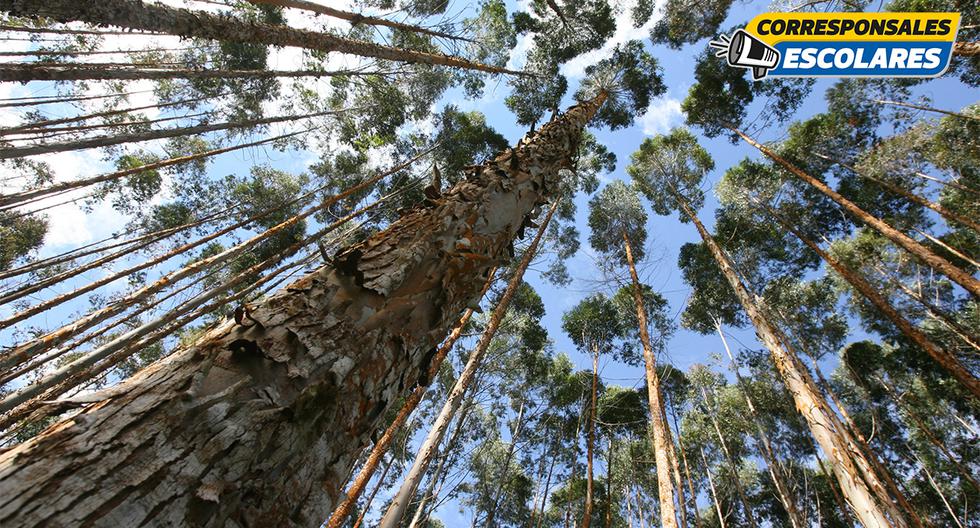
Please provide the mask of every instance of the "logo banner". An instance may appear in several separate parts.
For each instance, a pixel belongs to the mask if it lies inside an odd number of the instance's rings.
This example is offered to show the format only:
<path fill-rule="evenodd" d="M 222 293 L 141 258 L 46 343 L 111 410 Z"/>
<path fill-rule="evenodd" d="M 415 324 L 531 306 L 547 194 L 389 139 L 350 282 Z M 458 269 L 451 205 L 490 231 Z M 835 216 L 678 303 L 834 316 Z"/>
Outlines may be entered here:
<path fill-rule="evenodd" d="M 709 44 L 719 50 L 716 55 L 726 57 L 731 66 L 751 69 L 755 81 L 770 76 L 804 77 L 934 77 L 941 75 L 948 67 L 960 20 L 960 13 L 764 13 L 753 18 L 745 28 L 737 31 L 730 37 L 724 35 Z"/>

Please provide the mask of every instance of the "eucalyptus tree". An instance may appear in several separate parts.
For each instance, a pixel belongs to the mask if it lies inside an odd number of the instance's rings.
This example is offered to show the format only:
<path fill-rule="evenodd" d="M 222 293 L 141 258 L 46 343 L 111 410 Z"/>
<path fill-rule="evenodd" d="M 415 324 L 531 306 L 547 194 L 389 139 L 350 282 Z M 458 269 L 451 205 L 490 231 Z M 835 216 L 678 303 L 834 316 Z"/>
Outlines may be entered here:
<path fill-rule="evenodd" d="M 647 387 L 650 422 L 650 432 L 657 461 L 661 519 L 665 526 L 675 527 L 677 523 L 674 503 L 676 498 L 667 444 L 671 441 L 663 407 L 663 397 L 657 372 L 655 352 L 649 332 L 647 310 L 643 298 L 643 286 L 640 282 L 635 263 L 643 258 L 646 235 L 645 225 L 647 217 L 636 192 L 630 185 L 618 180 L 607 186 L 590 201 L 589 223 L 592 233 L 589 239 L 592 247 L 607 257 L 616 265 L 627 265 L 631 278 L 633 309 L 643 353 Z M 658 340 L 658 351 L 662 351 L 666 335 L 659 335 Z"/>
<path fill-rule="evenodd" d="M 621 341 L 625 334 L 618 310 L 609 298 L 600 293 L 589 296 L 562 316 L 562 328 L 578 349 L 592 358 L 592 377 L 587 430 L 587 457 L 585 499 L 582 526 L 588 528 L 592 522 L 595 492 L 594 479 L 594 455 L 596 448 L 596 427 L 597 405 L 599 394 L 599 359 L 602 354 L 622 355 L 623 345 Z"/>
<path fill-rule="evenodd" d="M 265 453 L 279 453 L 291 469 L 289 482 L 265 479 L 249 487 L 256 495 L 291 508 L 261 508 L 266 516 L 296 508 L 306 518 L 315 518 L 330 509 L 359 447 L 365 443 L 379 415 L 393 403 L 394 395 L 404 394 L 411 386 L 407 380 L 417 378 L 424 354 L 444 333 L 463 307 L 470 303 L 479 286 L 475 285 L 507 248 L 513 235 L 535 203 L 545 200 L 557 178 L 557 170 L 566 163 L 581 131 L 608 95 L 601 91 L 596 98 L 582 103 L 560 118 L 543 127 L 518 147 L 473 170 L 472 179 L 460 183 L 433 206 L 408 214 L 385 231 L 341 253 L 323 272 L 304 279 L 251 309 L 250 315 L 263 324 L 246 326 L 228 320 L 193 345 L 177 351 L 159 368 L 146 370 L 124 383 L 126 387 L 142 387 L 146 390 L 127 390 L 124 395 L 116 392 L 101 405 L 83 410 L 72 422 L 74 426 L 52 432 L 58 439 L 45 434 L 5 454 L 10 457 L 31 446 L 32 459 L 55 474 L 60 464 L 78 464 L 82 461 L 69 453 L 82 453 L 68 446 L 75 441 L 78 449 L 95 441 L 86 435 L 110 435 L 99 441 L 111 442 L 111 428 L 80 426 L 89 413 L 112 412 L 109 408 L 124 408 L 135 398 L 149 398 L 160 403 L 146 410 L 153 415 L 194 413 L 195 406 L 167 404 L 191 387 L 190 401 L 208 396 L 216 387 L 205 379 L 232 381 L 264 387 L 280 378 L 263 376 L 261 380 L 249 373 L 254 361 L 237 361 L 217 369 L 200 369 L 215 356 L 233 353 L 236 358 L 252 357 L 261 362 L 264 356 L 281 346 L 298 347 L 290 356 L 306 365 L 301 368 L 307 381 L 300 388 L 286 390 L 294 378 L 282 371 L 283 391 L 270 408 L 256 407 L 257 402 L 237 408 L 217 424 L 195 420 L 171 422 L 188 424 L 185 432 L 171 426 L 150 430 L 132 428 L 122 434 L 136 434 L 143 438 L 159 435 L 169 438 L 164 444 L 180 443 L 193 450 L 194 438 L 213 438 L 217 432 L 239 424 L 250 440 L 244 443 L 231 443 L 212 467 L 212 475 L 223 474 L 233 466 L 245 471 L 277 463 Z M 348 281 L 343 277 L 354 277 L 355 290 L 364 293 L 343 312 L 330 310 L 334 317 L 348 313 L 334 325 L 297 326 L 274 323 L 278 314 L 293 313 L 291 320 L 305 317 L 320 320 L 313 305 L 306 304 L 308 297 L 314 295 L 326 302 L 338 295 L 337 283 Z M 435 243 L 443 229 L 433 227 L 456 214 L 462 218 L 489 206 L 498 221 L 499 230 L 460 238 L 455 233 L 464 223 L 453 223 L 445 227 L 445 236 L 460 241 L 460 253 L 428 252 L 427 247 L 435 251 Z M 166 463 L 168 477 L 162 476 L 144 484 L 157 489 L 168 488 L 184 497 L 180 503 L 185 504 L 201 485 L 223 497 L 219 504 L 245 516 L 258 515 L 258 510 L 251 514 L 234 504 L 243 496 L 244 488 L 233 491 L 200 482 L 198 486 L 186 486 L 178 465 Z M 466 266 L 453 273 L 438 273 L 431 289 L 419 290 L 424 269 L 446 269 L 473 260 L 470 255 L 488 256 L 480 266 Z M 39 473 L 18 471 L 5 477 L 3 487 L 10 490 L 24 486 L 39 492 L 38 479 L 46 479 Z M 386 359 L 377 358 L 386 367 L 376 371 L 369 370 L 374 361 L 363 355 L 370 350 L 380 354 L 390 345 L 401 351 Z M 524 174 L 510 191 L 491 191 L 499 177 L 495 169 L 506 175 Z M 513 211 L 513 226 L 504 219 L 510 217 L 493 204 L 507 197 L 519 197 L 520 207 Z M 317 345 L 307 353 L 305 343 L 323 343 L 328 342 L 353 346 L 349 355 L 338 349 L 326 354 Z M 376 315 L 369 321 L 356 316 L 369 298 L 385 301 L 371 309 Z M 154 449 L 144 449 L 132 454 L 150 464 L 163 463 Z M 300 430 L 313 431 L 328 424 L 335 431 L 346 431 L 327 439 L 318 433 L 307 435 Z M 282 412 L 268 413 L 269 409 L 292 407 L 291 416 L 310 416 L 297 422 L 286 422 Z M 404 251 L 417 255 L 406 260 L 397 257 L 387 266 L 372 268 L 377 263 Z M 68 497 L 72 480 L 59 477 L 59 495 Z M 56 443 L 60 446 L 56 458 L 45 456 L 43 444 Z M 8 502 L 4 518 L 18 517 L 19 506 Z M 114 505 L 118 512 L 138 506 L 136 500 Z M 400 337 L 396 343 L 381 337 L 396 327 Z M 280 424 L 279 433 L 271 436 L 259 432 L 274 430 L 269 421 Z M 233 398 L 236 393 L 250 400 L 250 389 L 218 397 Z M 103 478 L 103 488 L 109 494 L 114 476 Z M 318 394 L 332 401 L 329 405 L 313 404 Z M 121 472 L 116 472 L 117 482 L 133 489 Z M 270 447 L 287 444 L 299 448 L 301 452 Z M 285 502 L 277 490 L 295 490 Z M 183 515 L 184 507 L 171 507 L 170 515 Z M 94 504 L 100 500 L 86 490 L 86 500 Z M 324 333 L 315 338 L 308 332 L 319 327 Z M 136 416 L 124 413 L 114 415 L 125 421 Z M 310 442 L 293 443 L 295 433 Z M 93 511 L 95 518 L 108 514 L 105 510 Z M 148 426 L 155 423 L 162 427 L 162 421 L 140 421 Z M 367 343 L 376 338 L 381 339 L 376 347 Z M 533 164 L 536 176 L 530 176 L 528 170 Z M 231 462 L 238 456 L 244 457 L 240 463 Z M 89 471 L 79 469 L 73 474 L 80 475 Z M 187 385 L 192 378 L 202 382 Z M 292 478 L 309 473 L 310 478 Z M 267 452 L 256 446 L 270 446 Z M 346 414 L 355 408 L 363 411 Z M 112 444 L 123 450 L 124 444 Z M 313 455 L 318 462 L 306 459 Z"/>
<path fill-rule="evenodd" d="M 776 163 L 791 175 L 831 200 L 860 222 L 876 230 L 893 242 L 956 282 L 973 295 L 980 295 L 980 281 L 948 260 L 907 235 L 884 220 L 867 211 L 851 200 L 776 151 L 758 142 L 741 129 L 747 113 L 746 108 L 754 98 L 757 91 L 776 91 L 777 100 L 786 101 L 799 88 L 787 83 L 781 87 L 775 84 L 763 89 L 750 86 L 744 78 L 744 73 L 728 67 L 709 55 L 703 55 L 695 69 L 698 82 L 692 88 L 682 107 L 688 112 L 688 123 L 697 124 L 710 138 L 726 131 L 730 133 L 733 139 L 740 138 Z M 776 107 L 780 118 L 789 117 L 795 108 L 791 98 L 787 104 Z M 800 85 L 807 90 L 809 85 Z"/>
<path fill-rule="evenodd" d="M 878 492 L 885 489 L 874 475 L 870 464 L 859 452 L 855 453 L 843 430 L 843 425 L 829 407 L 794 350 L 766 313 L 763 305 L 749 292 L 730 259 L 703 225 L 695 211 L 704 200 L 700 185 L 705 174 L 712 166 L 710 157 L 688 131 L 678 129 L 668 135 L 646 140 L 634 157 L 629 171 L 648 198 L 656 212 L 666 214 L 677 208 L 683 213 L 682 218 L 693 222 L 712 256 L 752 322 L 762 342 L 770 352 L 773 361 L 794 398 L 797 408 L 807 421 L 814 437 L 833 464 L 836 476 L 860 520 L 867 526 L 905 526 L 905 521 L 888 496 Z"/>

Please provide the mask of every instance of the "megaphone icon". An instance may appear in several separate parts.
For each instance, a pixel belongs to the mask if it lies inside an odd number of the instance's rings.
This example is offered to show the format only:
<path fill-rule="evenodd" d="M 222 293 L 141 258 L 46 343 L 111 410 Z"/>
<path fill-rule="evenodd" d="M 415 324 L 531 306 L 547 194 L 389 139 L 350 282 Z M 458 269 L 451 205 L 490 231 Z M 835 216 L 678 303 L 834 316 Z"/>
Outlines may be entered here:
<path fill-rule="evenodd" d="M 779 63 L 780 57 L 779 51 L 742 29 L 738 29 L 730 38 L 722 33 L 718 41 L 710 41 L 709 45 L 713 48 L 718 49 L 715 56 L 722 57 L 727 56 L 727 61 L 730 66 L 746 68 L 752 71 L 753 80 L 757 81 L 765 77 L 769 69 L 773 68 Z"/>

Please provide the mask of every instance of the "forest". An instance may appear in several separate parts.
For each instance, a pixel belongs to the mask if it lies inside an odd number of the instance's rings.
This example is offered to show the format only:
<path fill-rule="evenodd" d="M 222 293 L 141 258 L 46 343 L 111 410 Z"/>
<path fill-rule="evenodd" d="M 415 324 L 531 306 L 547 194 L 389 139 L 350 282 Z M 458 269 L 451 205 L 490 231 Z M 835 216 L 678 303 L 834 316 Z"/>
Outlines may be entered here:
<path fill-rule="evenodd" d="M 980 528 L 980 4 L 975 0 L 627 0 L 0 0 L 0 527 L 653 528 Z M 939 77 L 768 77 L 731 66 L 708 43 L 764 13 L 959 12 L 949 68 Z"/>

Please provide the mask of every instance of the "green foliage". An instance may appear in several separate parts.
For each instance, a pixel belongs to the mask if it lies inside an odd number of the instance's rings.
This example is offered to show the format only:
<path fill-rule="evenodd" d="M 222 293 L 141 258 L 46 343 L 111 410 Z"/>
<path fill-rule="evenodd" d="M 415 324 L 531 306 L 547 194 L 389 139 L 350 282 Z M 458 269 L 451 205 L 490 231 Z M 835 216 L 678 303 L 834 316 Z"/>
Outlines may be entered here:
<path fill-rule="evenodd" d="M 562 328 L 574 344 L 584 353 L 593 354 L 614 352 L 616 342 L 624 337 L 625 333 L 620 313 L 610 299 L 601 293 L 588 296 L 572 309 L 565 313 L 562 318 Z"/>
<path fill-rule="evenodd" d="M 685 44 L 693 44 L 705 38 L 713 38 L 717 37 L 720 25 L 725 21 L 730 7 L 734 2 L 733 0 L 711 0 L 707 2 L 693 2 L 689 0 L 668 0 L 662 9 L 663 16 L 654 26 L 651 31 L 650 37 L 653 42 L 659 44 L 666 44 L 675 49 L 679 49 Z"/>
<path fill-rule="evenodd" d="M 646 51 L 640 41 L 634 40 L 616 46 L 610 57 L 585 68 L 586 77 L 576 95 L 576 99 L 580 101 L 590 99 L 602 90 L 608 91 L 608 99 L 600 108 L 592 122 L 593 126 L 605 125 L 613 130 L 629 126 L 637 116 L 646 111 L 652 99 L 667 92 L 663 82 L 658 61 Z"/>
<path fill-rule="evenodd" d="M 7 270 L 16 262 L 27 257 L 33 252 L 41 247 L 48 230 L 48 221 L 46 217 L 37 215 L 23 215 L 9 211 L 0 211 L 0 270 Z"/>
<path fill-rule="evenodd" d="M 595 250 L 614 259 L 618 264 L 623 265 L 627 263 L 623 236 L 628 236 L 635 262 L 642 260 L 645 254 L 644 249 L 647 234 L 645 227 L 647 216 L 635 188 L 619 179 L 608 185 L 590 200 L 589 226 L 592 232 L 589 238 L 589 242 Z"/>
<path fill-rule="evenodd" d="M 653 210 L 659 215 L 667 215 L 678 208 L 677 203 L 678 196 L 682 197 L 696 210 L 702 206 L 704 199 L 701 183 L 706 174 L 714 169 L 714 161 L 705 149 L 700 146 L 694 136 L 687 129 L 677 128 L 667 134 L 645 139 L 638 150 L 631 155 L 631 164 L 626 170 L 642 193 L 650 200 Z M 686 220 L 682 215 L 682 221 Z"/>

